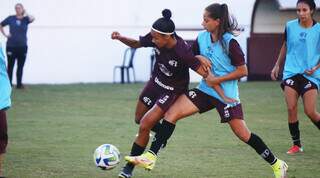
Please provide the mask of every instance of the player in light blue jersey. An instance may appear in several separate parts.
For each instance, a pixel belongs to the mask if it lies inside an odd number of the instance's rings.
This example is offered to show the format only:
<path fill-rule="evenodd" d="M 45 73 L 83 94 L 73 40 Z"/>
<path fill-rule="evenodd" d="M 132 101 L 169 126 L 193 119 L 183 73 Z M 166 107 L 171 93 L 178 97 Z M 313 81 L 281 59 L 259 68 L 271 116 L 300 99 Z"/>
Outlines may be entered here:
<path fill-rule="evenodd" d="M 2 165 L 4 158 L 4 154 L 5 154 L 8 141 L 7 128 L 6 110 L 11 106 L 11 102 L 10 98 L 11 92 L 11 87 L 9 79 L 7 73 L 5 61 L 5 58 L 2 47 L 0 42 L 0 177 L 4 177 L 2 169 Z"/>
<path fill-rule="evenodd" d="M 234 38 L 233 33 L 237 25 L 229 15 L 227 5 L 215 3 L 208 6 L 205 10 L 202 24 L 206 31 L 200 33 L 193 47 L 195 55 L 201 55 L 211 60 L 212 64 L 212 72 L 203 80 L 202 80 L 197 88 L 189 90 L 178 98 L 165 114 L 160 130 L 156 134 L 149 151 L 139 156 L 133 156 L 129 158 L 133 163 L 141 167 L 151 170 L 154 168 L 158 153 L 162 144 L 168 140 L 174 132 L 176 123 L 180 120 L 198 112 L 202 113 L 210 110 L 216 108 L 220 116 L 222 123 L 228 123 L 234 133 L 238 138 L 252 147 L 264 160 L 270 164 L 274 172 L 276 178 L 282 178 L 286 177 L 287 166 L 285 162 L 276 158 L 260 137 L 253 133 L 248 129 L 244 120 L 243 111 L 239 98 L 239 94 L 237 81 L 242 77 L 247 75 L 247 69 L 244 58 L 244 55 L 238 43 Z M 211 86 L 220 85 L 227 97 L 235 98 L 239 101 L 231 104 L 225 103 Z M 201 164 L 201 160 L 195 160 L 196 164 Z M 248 164 L 248 167 L 255 166 Z M 216 165 L 218 167 L 223 165 Z"/>
<path fill-rule="evenodd" d="M 316 7 L 314 0 L 297 0 L 297 11 L 298 19 L 287 22 L 285 30 L 285 38 L 277 61 L 271 73 L 271 78 L 276 81 L 280 70 L 279 69 L 285 60 L 283 75 L 281 86 L 284 91 L 284 93 L 287 105 L 289 130 L 293 141 L 293 146 L 286 152 L 289 154 L 294 154 L 303 152 L 303 150 L 300 138 L 297 103 L 300 95 L 303 100 L 304 110 L 305 114 L 309 117 L 314 124 L 320 129 L 320 114 L 317 112 L 316 107 L 318 92 L 320 85 L 320 24 L 312 18 Z"/>

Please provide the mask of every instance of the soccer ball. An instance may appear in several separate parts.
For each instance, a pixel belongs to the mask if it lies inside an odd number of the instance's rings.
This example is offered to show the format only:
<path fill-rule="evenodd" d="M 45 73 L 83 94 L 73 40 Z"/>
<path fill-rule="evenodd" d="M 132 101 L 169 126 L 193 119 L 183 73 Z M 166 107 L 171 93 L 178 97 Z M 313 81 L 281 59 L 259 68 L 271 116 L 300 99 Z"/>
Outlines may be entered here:
<path fill-rule="evenodd" d="M 104 170 L 109 170 L 115 168 L 120 162 L 120 153 L 119 151 L 114 145 L 110 144 L 104 144 L 96 148 L 96 149 L 93 156 L 94 158 L 94 162 L 96 166 Z"/>

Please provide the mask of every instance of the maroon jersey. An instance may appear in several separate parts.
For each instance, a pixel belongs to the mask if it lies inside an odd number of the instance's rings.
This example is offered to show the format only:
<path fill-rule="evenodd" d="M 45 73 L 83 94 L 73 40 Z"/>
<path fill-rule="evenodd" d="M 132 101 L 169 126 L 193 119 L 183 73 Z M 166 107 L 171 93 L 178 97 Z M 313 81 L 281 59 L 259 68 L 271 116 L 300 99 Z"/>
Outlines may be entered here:
<path fill-rule="evenodd" d="M 141 46 L 146 47 L 154 47 L 156 50 L 156 60 L 154 68 L 151 79 L 155 83 L 166 90 L 178 92 L 183 92 L 188 89 L 189 81 L 189 68 L 195 71 L 200 67 L 200 61 L 196 58 L 195 58 L 193 54 L 192 49 L 182 38 L 175 34 L 175 36 L 177 43 L 174 48 L 170 49 L 163 48 L 159 49 L 152 41 L 152 37 L 149 32 L 146 36 L 140 37 L 140 42 Z"/>

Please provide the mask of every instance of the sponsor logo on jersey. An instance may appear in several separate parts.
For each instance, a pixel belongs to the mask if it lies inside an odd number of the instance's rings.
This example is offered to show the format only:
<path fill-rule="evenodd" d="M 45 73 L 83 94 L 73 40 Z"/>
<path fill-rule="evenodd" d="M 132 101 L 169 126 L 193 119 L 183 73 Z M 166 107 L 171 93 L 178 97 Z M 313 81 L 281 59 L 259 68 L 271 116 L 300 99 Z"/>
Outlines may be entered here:
<path fill-rule="evenodd" d="M 170 65 L 174 67 L 177 67 L 178 66 L 178 62 L 175 60 L 169 60 L 168 64 L 169 62 L 169 66 Z"/>
<path fill-rule="evenodd" d="M 160 63 L 158 64 L 161 72 L 165 74 L 165 75 L 169 77 L 173 75 L 173 73 L 169 71 L 169 69 L 163 64 Z"/>
<path fill-rule="evenodd" d="M 165 89 L 173 91 L 174 89 L 175 88 L 164 84 L 156 77 L 155 76 L 155 80 L 154 80 L 156 84 L 157 84 L 161 87 Z"/>

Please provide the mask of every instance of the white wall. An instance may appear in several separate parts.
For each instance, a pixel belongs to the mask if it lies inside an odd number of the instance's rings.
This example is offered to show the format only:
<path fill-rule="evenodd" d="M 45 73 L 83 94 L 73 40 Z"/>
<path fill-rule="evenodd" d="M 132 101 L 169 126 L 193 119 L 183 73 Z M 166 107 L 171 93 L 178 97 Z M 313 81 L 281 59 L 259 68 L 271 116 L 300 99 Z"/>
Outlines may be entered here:
<path fill-rule="evenodd" d="M 177 28 L 201 28 L 201 25 L 203 9 L 214 1 L 208 0 L 195 1 L 187 0 L 80 0 L 75 1 L 61 0 L 23 0 L 19 1 L 11 0 L 0 0 L 0 18 L 1 20 L 14 13 L 14 6 L 17 1 L 23 3 L 28 12 L 36 17 L 36 21 L 29 26 L 28 38 L 29 50 L 26 64 L 24 72 L 24 79 L 25 83 L 66 83 L 89 82 L 112 82 L 113 73 L 113 67 L 122 63 L 122 55 L 126 46 L 117 41 L 111 41 L 110 36 L 111 32 L 116 30 L 127 36 L 135 38 L 148 32 L 151 25 L 157 18 L 161 17 L 161 10 L 165 8 L 171 9 L 173 13 L 173 18 Z M 246 38 L 249 33 L 251 16 L 254 0 L 246 0 L 240 1 L 234 0 L 224 1 L 228 4 L 232 12 L 237 18 L 240 24 L 244 26 L 247 30 L 239 37 L 239 41 L 246 52 Z M 150 69 L 150 60 L 149 58 L 151 49 L 146 48 L 137 50 L 135 65 L 137 76 L 137 80 L 142 81 L 148 80 Z M 191 33 L 181 32 L 180 36 L 193 40 L 196 36 L 196 32 Z M 198 77 L 193 73 L 191 77 L 192 81 L 198 80 Z M 0 40 L 5 44 L 5 39 L 1 35 Z M 213 2 L 223 2 L 221 0 Z"/>

